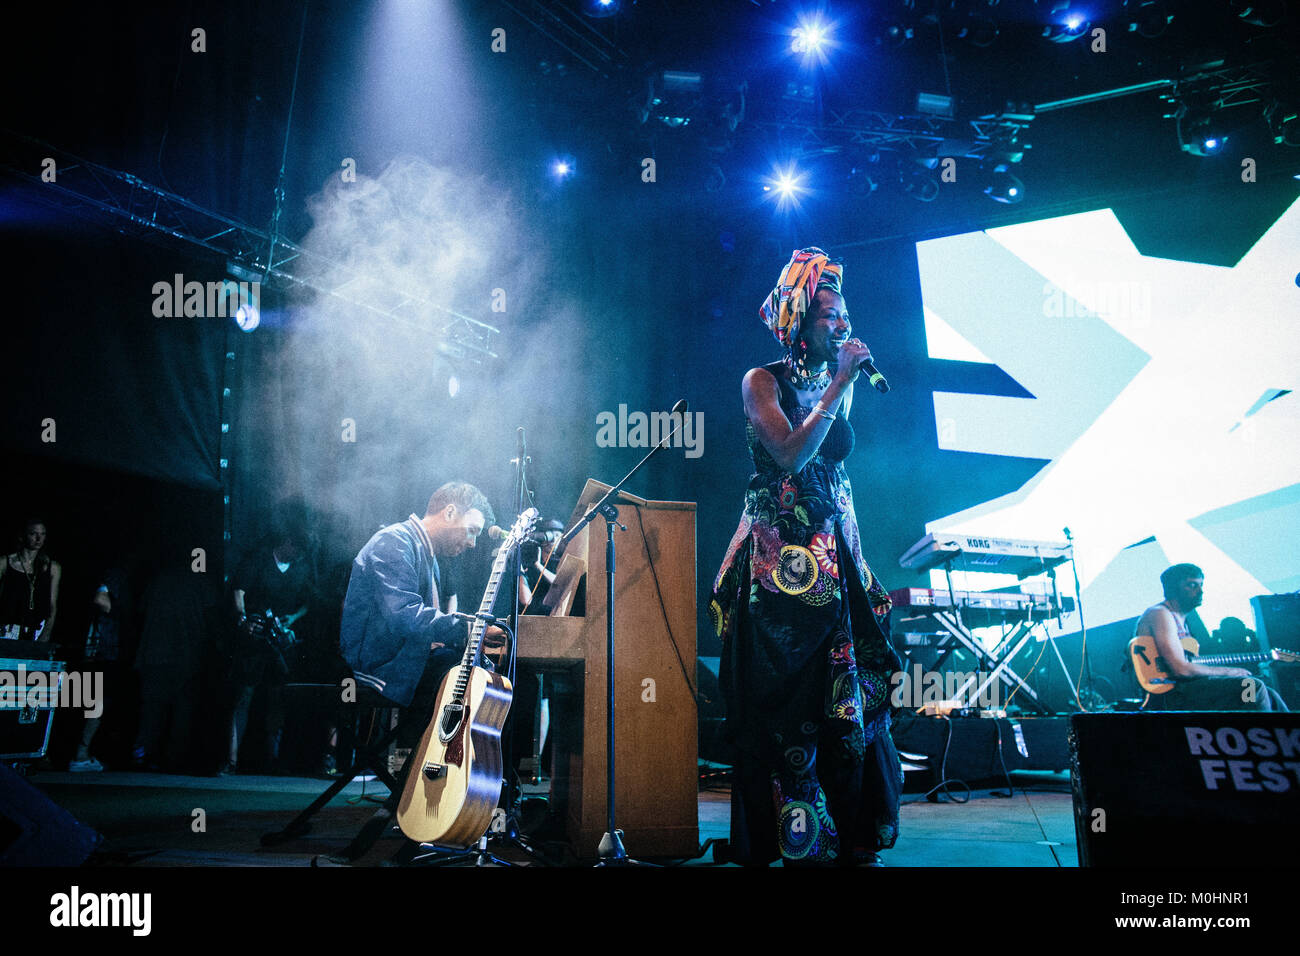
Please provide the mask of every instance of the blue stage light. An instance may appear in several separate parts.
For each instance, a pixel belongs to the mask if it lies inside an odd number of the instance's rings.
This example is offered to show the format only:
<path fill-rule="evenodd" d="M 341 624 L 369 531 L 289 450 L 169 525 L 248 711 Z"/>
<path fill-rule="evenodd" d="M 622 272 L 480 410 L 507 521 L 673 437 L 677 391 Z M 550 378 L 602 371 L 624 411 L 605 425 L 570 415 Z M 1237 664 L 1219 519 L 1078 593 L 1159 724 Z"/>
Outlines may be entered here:
<path fill-rule="evenodd" d="M 771 173 L 764 181 L 763 191 L 776 201 L 778 208 L 785 208 L 790 205 L 799 206 L 799 196 L 810 191 L 806 182 L 806 175 L 796 170 L 792 162 L 787 168 L 774 167 Z"/>
<path fill-rule="evenodd" d="M 1177 116 L 1179 140 L 1182 150 L 1198 157 L 1214 156 L 1221 153 L 1229 137 L 1227 131 L 1212 112 L 1202 112 L 1181 107 Z"/>
<path fill-rule="evenodd" d="M 792 31 L 791 51 L 809 56 L 821 57 L 829 45 L 829 29 L 819 21 L 803 22 Z"/>
<path fill-rule="evenodd" d="M 997 202 L 1007 204 L 1014 204 L 1023 201 L 1024 187 L 1022 182 L 1010 172 L 1010 166 L 1005 163 L 997 163 L 987 175 L 986 182 L 983 191 L 985 195 Z"/>
<path fill-rule="evenodd" d="M 1068 13 L 1062 20 L 1043 26 L 1042 36 L 1052 42 L 1059 43 L 1069 43 L 1079 38 L 1088 32 L 1091 23 L 1084 14 L 1076 12 Z"/>
<path fill-rule="evenodd" d="M 258 307 L 250 303 L 240 305 L 234 314 L 233 318 L 240 329 L 245 332 L 250 332 L 256 329 L 260 324 L 260 311 Z"/>
<path fill-rule="evenodd" d="M 601 18 L 613 16 L 619 11 L 620 5 L 619 0 L 581 0 L 581 10 L 584 15 L 594 18 Z"/>

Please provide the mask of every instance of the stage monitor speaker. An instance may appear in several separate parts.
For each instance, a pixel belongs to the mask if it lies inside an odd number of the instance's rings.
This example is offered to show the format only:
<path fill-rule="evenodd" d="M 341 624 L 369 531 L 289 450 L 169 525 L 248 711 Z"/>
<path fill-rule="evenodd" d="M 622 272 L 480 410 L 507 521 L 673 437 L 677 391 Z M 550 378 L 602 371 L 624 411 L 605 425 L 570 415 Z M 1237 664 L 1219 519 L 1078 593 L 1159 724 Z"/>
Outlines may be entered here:
<path fill-rule="evenodd" d="M 1151 713 L 1072 715 L 1069 736 L 1075 820 L 1080 865 L 1102 867 L 1259 867 L 1296 865 L 1300 854 L 1300 713 L 1165 712 Z"/>
<path fill-rule="evenodd" d="M 1255 629 L 1262 649 L 1300 650 L 1300 593 L 1257 595 L 1251 599 L 1255 620 Z M 1274 663 L 1267 666 L 1272 673 L 1265 676 L 1266 682 L 1270 681 L 1291 709 L 1300 709 L 1300 663 Z"/>
<path fill-rule="evenodd" d="M 0 762 L 0 867 L 41 866 L 80 866 L 103 839 L 96 831 L 82 824 L 8 767 Z"/>

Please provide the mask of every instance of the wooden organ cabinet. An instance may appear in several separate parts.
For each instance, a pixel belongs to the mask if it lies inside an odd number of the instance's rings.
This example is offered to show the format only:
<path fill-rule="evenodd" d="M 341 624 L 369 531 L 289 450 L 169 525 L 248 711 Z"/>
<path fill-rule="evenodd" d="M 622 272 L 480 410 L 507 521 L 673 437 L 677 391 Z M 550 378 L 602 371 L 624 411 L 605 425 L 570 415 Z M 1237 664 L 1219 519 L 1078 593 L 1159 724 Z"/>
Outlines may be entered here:
<path fill-rule="evenodd" d="M 688 502 L 650 501 L 621 492 L 615 500 L 625 532 L 615 528 L 615 729 L 616 821 L 630 856 L 694 856 L 698 848 L 697 704 L 694 692 L 696 656 L 696 504 Z M 579 856 L 593 858 L 606 827 L 607 649 L 607 602 L 605 518 L 598 516 L 570 543 L 557 568 L 557 578 L 543 598 L 546 613 L 520 616 L 518 631 L 518 661 L 571 686 L 566 719 L 553 726 L 553 790 L 567 806 L 567 833 Z M 589 479 L 568 525 L 572 527 L 610 487 Z M 585 606 L 580 617 L 575 614 L 575 599 L 585 587 Z"/>

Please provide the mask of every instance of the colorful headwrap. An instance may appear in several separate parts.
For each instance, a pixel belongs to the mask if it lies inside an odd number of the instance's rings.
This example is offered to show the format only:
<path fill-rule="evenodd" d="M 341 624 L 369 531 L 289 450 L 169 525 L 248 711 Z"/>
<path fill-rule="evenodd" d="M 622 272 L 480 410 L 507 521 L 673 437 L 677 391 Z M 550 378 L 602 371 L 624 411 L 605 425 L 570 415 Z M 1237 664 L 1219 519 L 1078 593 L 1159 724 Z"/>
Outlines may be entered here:
<path fill-rule="evenodd" d="M 789 348 L 798 336 L 803 317 L 818 289 L 825 287 L 841 293 L 843 265 L 840 259 L 830 259 L 822 249 L 814 247 L 794 251 L 790 260 L 783 269 L 776 286 L 761 305 L 760 314 L 768 328 L 782 345 Z"/>

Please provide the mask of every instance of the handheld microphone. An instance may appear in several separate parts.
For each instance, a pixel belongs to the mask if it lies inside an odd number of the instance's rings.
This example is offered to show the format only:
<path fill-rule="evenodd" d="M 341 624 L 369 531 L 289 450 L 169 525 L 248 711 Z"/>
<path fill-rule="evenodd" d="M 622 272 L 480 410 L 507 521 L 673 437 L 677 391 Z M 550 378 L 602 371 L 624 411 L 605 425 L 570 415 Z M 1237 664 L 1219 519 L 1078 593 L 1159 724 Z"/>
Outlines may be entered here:
<path fill-rule="evenodd" d="M 860 370 L 865 370 L 869 375 L 869 383 L 884 395 L 891 389 L 886 379 L 870 361 L 867 360 L 862 362 L 858 366 Z"/>
<path fill-rule="evenodd" d="M 888 392 L 890 388 L 889 384 L 883 375 L 874 365 L 869 358 L 857 362 L 857 371 L 867 371 L 870 384 L 883 394 Z"/>

